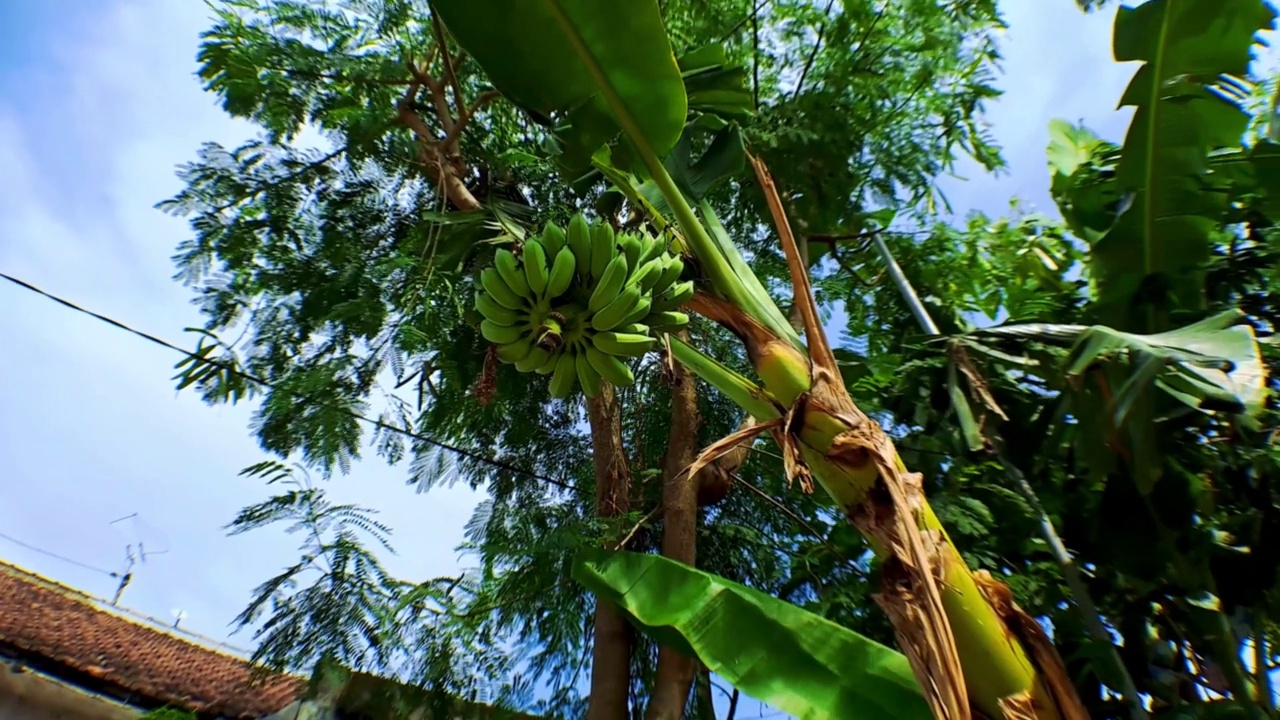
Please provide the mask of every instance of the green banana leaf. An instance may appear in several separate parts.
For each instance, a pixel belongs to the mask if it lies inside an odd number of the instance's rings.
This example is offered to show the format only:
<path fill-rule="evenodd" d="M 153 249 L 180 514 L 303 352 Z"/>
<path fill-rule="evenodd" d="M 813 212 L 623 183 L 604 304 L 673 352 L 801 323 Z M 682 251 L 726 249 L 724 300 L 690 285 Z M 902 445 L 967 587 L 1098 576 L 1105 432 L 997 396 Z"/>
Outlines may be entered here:
<path fill-rule="evenodd" d="M 1240 202 L 1242 206 L 1255 208 L 1272 218 L 1280 218 L 1280 144 L 1264 140 L 1249 148 L 1234 148 L 1221 150 L 1212 154 L 1209 161 L 1214 177 L 1214 186 L 1224 192 L 1231 202 Z"/>
<path fill-rule="evenodd" d="M 1092 244 L 1092 275 L 1097 285 L 1099 313 L 1106 325 L 1129 331 L 1161 329 L 1170 303 L 1189 310 L 1201 307 L 1202 265 L 1210 256 L 1214 232 L 1220 228 L 1227 206 L 1224 195 L 1204 191 L 1208 153 L 1216 148 L 1239 147 L 1249 116 L 1229 97 L 1232 77 L 1246 77 L 1256 34 L 1270 27 L 1276 13 L 1264 0 L 1178 0 L 1152 0 L 1136 7 L 1119 7 L 1115 21 L 1113 47 L 1115 60 L 1142 62 L 1119 104 L 1136 108 L 1116 170 L 1116 182 L 1123 193 L 1133 195 L 1110 229 Z M 1154 302 L 1141 300 L 1141 291 L 1158 276 L 1168 293 Z"/>
<path fill-rule="evenodd" d="M 607 1 L 603 0 L 436 0 L 431 4 L 457 42 L 479 63 L 494 86 L 516 105 L 549 117 L 592 106 L 609 117 L 636 142 L 661 158 L 676 144 L 686 122 L 687 100 L 682 76 L 669 43 L 658 6 L 654 0 Z"/>
<path fill-rule="evenodd" d="M 954 362 L 949 362 L 947 368 L 947 389 L 950 401 L 963 437 L 970 451 L 980 451 L 985 445 L 985 439 L 964 391 L 960 385 L 956 366 Z"/>
<path fill-rule="evenodd" d="M 691 115 L 696 113 L 728 120 L 745 121 L 755 113 L 753 94 L 747 84 L 747 70 L 744 66 L 731 63 L 723 46 L 709 45 L 697 49 L 678 58 L 678 64 L 683 76 Z M 719 129 L 717 123 L 711 122 L 708 129 Z"/>
<path fill-rule="evenodd" d="M 971 342 L 981 337 L 1016 338 L 1072 346 L 1065 369 L 1066 377 L 1077 377 L 1099 363 L 1126 361 L 1132 370 L 1126 383 L 1116 390 L 1114 405 L 1118 420 L 1125 419 L 1129 405 L 1139 392 L 1152 384 L 1188 406 L 1205 410 L 1222 410 L 1252 415 L 1261 410 L 1265 394 L 1265 370 L 1252 326 L 1241 323 L 1244 315 L 1238 311 L 1228 311 L 1176 330 L 1150 335 L 1127 333 L 1103 326 L 1062 325 L 1034 323 L 991 327 L 965 336 Z"/>
<path fill-rule="evenodd" d="M 1070 230 L 1092 246 L 1098 242 L 1114 224 L 1125 201 L 1115 180 L 1115 168 L 1120 156 L 1120 147 L 1099 138 L 1085 127 L 1073 125 L 1063 119 L 1053 119 L 1049 125 L 1050 141 L 1047 154 L 1051 171 L 1051 194 Z"/>
<path fill-rule="evenodd" d="M 932 716 L 906 659 L 899 653 L 800 608 L 757 591 L 656 555 L 591 549 L 580 552 L 573 565 L 573 577 L 597 595 L 615 603 L 630 614 L 637 627 L 657 641 L 691 654 L 742 692 L 803 720 L 882 720 L 929 720 Z"/>
<path fill-rule="evenodd" d="M 699 133 L 692 123 L 663 163 L 672 178 L 690 203 L 696 203 L 701 200 L 719 183 L 742 172 L 746 164 L 746 155 L 741 131 L 736 124 L 729 124 L 714 134 L 709 144 L 700 156 L 695 157 L 694 142 Z M 669 205 L 652 179 L 640 183 L 638 189 L 648 202 L 665 214 L 670 212 Z"/>

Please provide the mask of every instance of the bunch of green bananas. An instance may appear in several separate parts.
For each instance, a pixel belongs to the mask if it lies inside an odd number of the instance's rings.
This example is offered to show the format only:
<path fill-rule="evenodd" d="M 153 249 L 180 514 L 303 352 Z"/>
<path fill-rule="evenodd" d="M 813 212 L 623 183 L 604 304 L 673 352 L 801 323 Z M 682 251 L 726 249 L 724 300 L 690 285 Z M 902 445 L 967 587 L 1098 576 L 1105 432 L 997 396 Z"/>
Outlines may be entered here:
<path fill-rule="evenodd" d="M 596 396 L 603 380 L 622 387 L 634 383 L 634 374 L 623 359 L 642 355 L 657 346 L 656 336 L 687 324 L 689 316 L 677 309 L 695 293 L 692 281 L 679 281 L 685 265 L 678 255 L 668 253 L 664 244 L 648 234 L 616 233 L 608 223 L 591 224 L 577 213 L 566 231 L 550 222 L 539 237 L 526 239 L 518 256 L 507 248 L 498 249 L 492 266 L 482 270 L 474 305 L 483 317 L 480 327 L 482 335 L 495 345 L 498 358 L 522 371 L 551 375 L 550 388 L 553 397 L 566 397 L 578 381 L 588 396 Z"/>

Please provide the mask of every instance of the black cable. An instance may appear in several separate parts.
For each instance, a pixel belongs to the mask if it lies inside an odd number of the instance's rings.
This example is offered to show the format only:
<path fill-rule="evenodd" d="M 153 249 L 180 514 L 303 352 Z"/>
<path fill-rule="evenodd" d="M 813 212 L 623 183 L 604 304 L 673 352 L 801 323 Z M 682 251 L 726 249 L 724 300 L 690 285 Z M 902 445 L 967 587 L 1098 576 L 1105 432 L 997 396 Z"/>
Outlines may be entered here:
<path fill-rule="evenodd" d="M 121 322 L 87 309 L 1 271 L 0 277 L 27 290 L 31 291 L 66 307 L 195 360 L 200 363 L 211 365 L 250 381 L 274 390 L 287 392 L 272 383 L 219 361 L 199 356 L 167 341 L 131 327 Z M 497 459 L 478 454 L 465 449 L 380 420 L 375 420 L 349 409 L 330 406 L 352 417 L 381 429 L 397 433 L 484 464 L 526 476 L 574 492 L 580 492 L 579 488 L 573 484 L 551 478 Z"/>
<path fill-rule="evenodd" d="M 115 578 L 119 577 L 118 573 L 89 565 L 30 544 L 0 532 L 0 539 L 3 539 L 27 549 L 79 567 L 88 570 L 100 573 Z"/>

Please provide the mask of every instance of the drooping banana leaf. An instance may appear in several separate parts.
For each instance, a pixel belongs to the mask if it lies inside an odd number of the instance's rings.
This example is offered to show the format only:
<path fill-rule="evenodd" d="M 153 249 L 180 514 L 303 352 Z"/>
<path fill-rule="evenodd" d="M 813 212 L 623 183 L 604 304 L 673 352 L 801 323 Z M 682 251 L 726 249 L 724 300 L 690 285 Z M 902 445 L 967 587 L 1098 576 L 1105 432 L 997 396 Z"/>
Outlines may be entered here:
<path fill-rule="evenodd" d="M 661 157 L 674 146 L 686 122 L 687 100 L 682 76 L 669 43 L 658 6 L 653 0 L 629 0 L 625 2 L 600 2 L 596 0 L 436 0 L 431 4 L 457 42 L 477 61 L 496 88 L 517 105 L 550 117 L 590 106 L 613 121 L 644 150 Z"/>
<path fill-rule="evenodd" d="M 694 154 L 694 138 L 701 132 L 692 122 L 663 162 L 665 168 L 690 203 L 697 202 L 723 181 L 742 172 L 746 162 L 746 153 L 740 128 L 735 124 L 726 124 L 712 136 L 709 146 L 699 155 Z M 672 211 L 654 181 L 642 179 L 643 169 L 635 167 L 618 167 L 610 147 L 601 147 L 592 157 L 592 164 L 624 195 L 646 209 L 652 217 L 664 217 Z M 665 225 L 665 219 L 660 219 L 658 224 Z"/>
<path fill-rule="evenodd" d="M 1125 201 L 1115 181 L 1115 167 L 1120 155 L 1120 148 L 1099 138 L 1085 127 L 1073 125 L 1064 120 L 1054 118 L 1049 125 L 1050 141 L 1047 154 L 1051 173 L 1051 194 L 1070 230 L 1078 237 L 1093 245 L 1113 226 L 1119 214 L 1125 207 Z"/>
<path fill-rule="evenodd" d="M 729 120 L 744 121 L 755 113 L 754 99 L 747 83 L 747 70 L 744 66 L 731 63 L 722 45 L 708 45 L 687 53 L 678 59 L 687 94 L 690 114 L 708 118 L 708 129 L 719 129 L 718 124 L 709 118 L 717 118 L 722 122 Z"/>
<path fill-rule="evenodd" d="M 1241 322 L 1244 316 L 1238 311 L 1228 311 L 1176 330 L 1148 335 L 1121 332 L 1104 326 L 1063 325 L 1035 323 L 992 327 L 968 334 L 965 339 L 983 346 L 982 338 L 1016 338 L 1072 347 L 1063 370 L 1068 378 L 1075 378 L 1101 363 L 1126 362 L 1132 368 L 1128 381 L 1115 392 L 1115 404 L 1123 420 L 1124 401 L 1152 384 L 1188 406 L 1200 409 L 1252 414 L 1261 409 L 1265 393 L 1265 371 L 1252 327 Z"/>
<path fill-rule="evenodd" d="M 741 129 L 737 123 L 754 115 L 753 99 L 746 83 L 745 67 L 730 64 L 724 47 L 710 44 L 677 58 L 688 98 L 688 120 L 678 141 L 663 160 L 663 165 L 689 202 L 696 203 L 721 182 L 744 171 L 746 158 Z M 624 145 L 614 149 L 600 148 L 593 153 L 592 162 L 623 194 L 659 215 L 669 215 L 671 211 L 662 193 L 643 167 Z"/>
<path fill-rule="evenodd" d="M 581 552 L 574 562 L 573 577 L 596 594 L 615 603 L 628 613 L 638 628 L 662 644 L 685 651 L 746 694 L 803 720 L 881 720 L 927 720 L 932 717 L 906 659 L 899 653 L 800 608 L 757 591 L 656 555 L 591 549 Z"/>
<path fill-rule="evenodd" d="M 1270 27 L 1276 12 L 1263 0 L 1241 0 L 1225 4 L 1217 0 L 1153 0 L 1137 7 L 1119 7 L 1114 27 L 1114 53 L 1116 60 L 1143 62 L 1121 99 L 1121 105 L 1136 108 L 1115 173 L 1119 192 L 1133 196 L 1106 234 L 1091 243 L 1092 276 L 1097 286 L 1097 308 L 1105 324 L 1125 331 L 1150 331 L 1166 329 L 1170 306 L 1192 311 L 1202 306 L 1203 264 L 1210 255 L 1214 232 L 1219 229 L 1228 205 L 1223 194 L 1204 191 L 1209 151 L 1239 145 L 1249 118 L 1237 104 L 1225 96 L 1234 78 L 1246 77 L 1256 34 Z"/>
<path fill-rule="evenodd" d="M 1246 149 L 1242 147 L 1218 151 L 1209 156 L 1215 188 L 1227 195 L 1229 201 L 1238 202 L 1244 207 L 1258 209 L 1272 219 L 1280 219 L 1280 143 L 1265 141 Z"/>

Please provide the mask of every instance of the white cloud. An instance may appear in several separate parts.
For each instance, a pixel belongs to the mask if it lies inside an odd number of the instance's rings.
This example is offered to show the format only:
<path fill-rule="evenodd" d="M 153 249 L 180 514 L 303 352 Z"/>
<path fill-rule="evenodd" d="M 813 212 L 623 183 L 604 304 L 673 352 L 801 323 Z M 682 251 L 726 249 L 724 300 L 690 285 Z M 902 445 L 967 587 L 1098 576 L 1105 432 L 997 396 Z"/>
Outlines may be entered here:
<path fill-rule="evenodd" d="M 127 540 L 109 521 L 136 511 L 169 544 L 169 553 L 151 557 L 125 595 L 126 604 L 166 620 L 174 607 L 189 613 L 182 625 L 220 638 L 255 586 L 293 558 L 294 539 L 264 531 L 228 540 L 219 528 L 242 506 L 265 496 L 261 484 L 236 478 L 237 470 L 264 457 L 248 436 L 248 408 L 207 408 L 189 394 L 176 395 L 169 379 L 175 356 L 0 281 L 0 526 L 6 534 L 91 565 L 118 570 Z M 187 232 L 186 224 L 151 208 L 180 187 L 172 172 L 206 140 L 235 143 L 251 130 L 226 118 L 193 77 L 197 35 L 208 24 L 205 4 L 167 0 L 119 0 L 111 3 L 52 3 L 32 32 L 43 36 L 20 67 L 0 67 L 0 269 L 167 338 L 181 340 L 180 328 L 200 321 L 185 289 L 171 280 L 170 253 Z M 992 106 L 994 128 L 1010 162 L 1009 175 L 990 179 L 967 163 L 958 171 L 971 179 L 943 183 L 956 208 L 1001 213 L 1016 194 L 1051 212 L 1044 158 L 1047 121 L 1054 116 L 1083 120 L 1105 137 L 1120 141 L 1129 116 L 1114 107 L 1134 68 L 1110 60 L 1110 12 L 1084 16 L 1070 0 L 1002 2 L 1011 26 L 1005 40 L 1004 98 Z M 334 498 L 381 507 L 403 553 L 389 565 L 406 577 L 430 577 L 456 569 L 453 548 L 478 496 L 464 489 L 438 489 L 423 497 L 402 486 L 403 469 L 387 468 L 376 459 L 358 464 L 352 476 L 333 481 Z M 97 594 L 111 595 L 113 579 L 0 541 L 0 556 Z"/>

